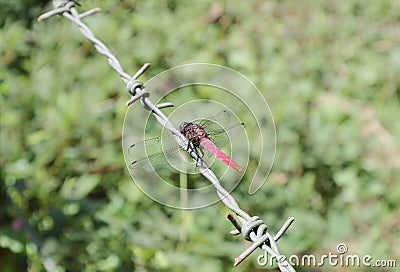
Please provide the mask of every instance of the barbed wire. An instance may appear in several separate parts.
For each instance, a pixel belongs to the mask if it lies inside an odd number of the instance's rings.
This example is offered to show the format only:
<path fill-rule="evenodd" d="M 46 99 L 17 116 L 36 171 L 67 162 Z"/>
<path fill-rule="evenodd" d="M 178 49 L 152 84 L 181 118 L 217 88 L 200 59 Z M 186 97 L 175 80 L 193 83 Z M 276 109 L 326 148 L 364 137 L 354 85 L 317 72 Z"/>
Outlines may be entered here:
<path fill-rule="evenodd" d="M 281 271 L 295 271 L 294 269 L 284 256 L 280 254 L 276 243 L 290 226 L 294 222 L 294 217 L 289 217 L 274 237 L 267 230 L 266 224 L 257 216 L 251 216 L 241 209 L 236 201 L 220 183 L 217 177 L 208 166 L 198 155 L 194 150 L 188 148 L 188 141 L 171 123 L 160 109 L 173 106 L 172 102 L 155 105 L 149 99 L 150 93 L 138 78 L 150 67 L 149 63 L 144 64 L 132 77 L 124 71 L 118 60 L 110 51 L 107 46 L 98 39 L 89 28 L 81 19 L 93 14 L 101 11 L 101 9 L 96 7 L 80 14 L 75 7 L 81 4 L 72 0 L 53 0 L 54 9 L 41 15 L 37 21 L 43 21 L 55 15 L 61 15 L 76 24 L 83 35 L 94 44 L 94 46 L 99 53 L 106 56 L 110 65 L 120 76 L 124 82 L 131 97 L 126 103 L 127 107 L 139 99 L 144 108 L 152 113 L 161 125 L 172 133 L 179 146 L 185 149 L 195 161 L 200 173 L 211 182 L 217 192 L 218 196 L 225 205 L 236 214 L 236 218 L 233 214 L 228 214 L 228 219 L 232 224 L 236 228 L 229 233 L 235 235 L 241 234 L 245 240 L 253 243 L 234 260 L 234 267 L 239 264 L 252 253 L 255 249 L 260 248 L 272 257 L 276 259 L 278 266 Z"/>

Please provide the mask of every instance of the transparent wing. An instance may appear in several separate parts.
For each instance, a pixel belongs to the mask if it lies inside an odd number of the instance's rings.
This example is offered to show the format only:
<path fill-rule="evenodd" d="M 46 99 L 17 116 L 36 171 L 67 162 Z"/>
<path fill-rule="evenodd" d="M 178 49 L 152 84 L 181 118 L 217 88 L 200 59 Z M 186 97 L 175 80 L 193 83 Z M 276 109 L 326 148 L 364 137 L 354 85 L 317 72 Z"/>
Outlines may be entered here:
<path fill-rule="evenodd" d="M 244 123 L 237 123 L 227 128 L 215 127 L 211 127 L 211 131 L 206 130 L 210 139 L 216 146 L 220 148 L 224 147 L 227 143 L 232 141 L 235 137 L 244 131 Z"/>
<path fill-rule="evenodd" d="M 221 110 L 221 111 L 214 114 L 210 116 L 203 118 L 200 119 L 202 120 L 197 121 L 203 128 L 207 129 L 207 127 L 210 127 L 210 131 L 213 130 L 210 126 L 215 126 L 217 123 L 220 127 L 225 128 L 231 127 L 235 121 L 233 114 L 226 110 Z"/>
<path fill-rule="evenodd" d="M 167 167 L 169 165 L 169 161 L 178 159 L 179 155 L 179 147 L 173 137 L 171 133 L 166 133 L 159 137 L 150 138 L 140 142 L 133 144 L 129 147 L 128 154 L 131 159 L 130 169 L 134 169 L 152 166 L 157 168 L 162 167 Z"/>
<path fill-rule="evenodd" d="M 199 122 L 201 126 L 205 129 L 209 137 L 217 147 L 221 148 L 225 145 L 235 137 L 244 131 L 244 124 L 237 121 L 237 120 L 233 114 L 226 110 L 223 110 L 211 116 L 205 118 Z"/>
<path fill-rule="evenodd" d="M 171 132 L 167 132 L 158 137 L 150 138 L 140 142 L 133 144 L 129 147 L 128 154 L 131 159 L 130 169 L 135 169 L 153 166 L 154 168 L 167 167 L 170 165 L 175 164 L 183 158 L 187 161 L 187 154 L 180 149 Z M 217 147 L 221 148 L 238 135 L 244 131 L 244 124 L 242 123 L 231 124 L 235 120 L 232 115 L 232 114 L 225 110 L 223 110 L 211 116 L 204 118 L 193 120 L 192 122 L 201 124 L 206 131 L 210 139 Z"/>

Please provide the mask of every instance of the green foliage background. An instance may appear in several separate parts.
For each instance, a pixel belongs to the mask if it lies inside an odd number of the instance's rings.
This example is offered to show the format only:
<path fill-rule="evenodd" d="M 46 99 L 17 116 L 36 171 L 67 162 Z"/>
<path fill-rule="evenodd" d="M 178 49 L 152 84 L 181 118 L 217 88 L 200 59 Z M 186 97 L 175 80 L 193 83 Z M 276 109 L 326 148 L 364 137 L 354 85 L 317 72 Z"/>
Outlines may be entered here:
<path fill-rule="evenodd" d="M 122 1 L 83 1 L 82 11 L 99 5 L 104 12 L 85 19 L 93 31 L 116 55 L 127 72 L 132 75 L 143 63 L 150 62 L 152 66 L 142 79 L 146 80 L 164 70 L 184 63 L 207 62 L 225 65 L 249 77 L 263 93 L 271 108 L 277 126 L 277 155 L 268 183 L 254 196 L 247 195 L 248 182 L 245 178 L 233 194 L 244 210 L 265 220 L 274 233 L 289 216 L 297 217 L 295 223 L 279 243 L 282 254 L 289 255 L 336 253 L 336 245 L 344 241 L 352 254 L 370 254 L 375 259 L 400 259 L 400 208 L 400 108 L 400 2 L 395 0 L 369 1 L 354 0 L 346 1 Z M 1 105 L 0 261 L 2 271 L 42 271 L 49 260 L 56 263 L 62 271 L 248 271 L 260 269 L 255 253 L 237 268 L 232 268 L 233 259 L 249 245 L 240 238 L 229 236 L 230 224 L 224 217 L 228 211 L 221 203 L 192 213 L 166 208 L 150 200 L 135 187 L 126 170 L 121 148 L 121 134 L 127 96 L 123 85 L 106 61 L 69 21 L 57 16 L 41 24 L 36 21 L 38 16 L 52 7 L 46 1 L 22 0 L 16 1 L 0 0 L 0 101 Z M 333 269 L 326 265 L 321 270 Z"/>

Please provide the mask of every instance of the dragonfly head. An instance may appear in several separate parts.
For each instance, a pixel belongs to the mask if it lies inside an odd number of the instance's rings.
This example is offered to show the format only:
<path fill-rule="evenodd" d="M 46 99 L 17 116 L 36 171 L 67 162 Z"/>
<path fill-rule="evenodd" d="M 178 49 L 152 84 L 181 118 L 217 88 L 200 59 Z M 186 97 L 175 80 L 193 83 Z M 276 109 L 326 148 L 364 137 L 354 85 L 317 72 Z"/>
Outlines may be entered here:
<path fill-rule="evenodd" d="M 183 122 L 179 127 L 179 131 L 183 134 L 185 134 L 185 130 L 188 125 L 193 124 L 190 122 Z"/>

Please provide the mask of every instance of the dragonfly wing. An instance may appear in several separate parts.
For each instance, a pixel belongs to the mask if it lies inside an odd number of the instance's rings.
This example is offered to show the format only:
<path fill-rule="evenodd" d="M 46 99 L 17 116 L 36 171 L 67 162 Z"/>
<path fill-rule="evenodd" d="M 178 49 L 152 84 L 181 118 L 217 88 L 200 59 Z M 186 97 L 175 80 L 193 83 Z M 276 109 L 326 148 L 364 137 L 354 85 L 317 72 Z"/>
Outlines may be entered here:
<path fill-rule="evenodd" d="M 173 138 L 172 134 L 166 133 L 159 137 L 150 138 L 140 142 L 133 144 L 129 147 L 128 153 L 131 160 L 130 169 L 136 169 L 146 167 L 152 166 L 157 168 L 165 166 L 168 166 L 168 161 L 172 158 L 178 156 L 179 152 L 179 147 Z"/>
<path fill-rule="evenodd" d="M 129 147 L 128 155 L 131 159 L 131 163 L 130 168 L 141 168 L 152 165 L 154 167 L 168 166 L 173 161 L 179 161 L 182 156 L 182 152 L 179 152 L 179 147 L 171 133 L 167 132 L 158 137 L 148 139 L 134 144 Z M 243 123 L 237 123 L 232 126 L 232 121 L 234 120 L 233 116 L 228 110 L 223 110 L 209 117 L 202 119 L 202 121 L 197 120 L 193 120 L 193 122 L 200 123 L 207 132 L 208 136 L 215 145 L 221 148 L 225 145 L 241 132 L 243 132 Z"/>
<path fill-rule="evenodd" d="M 206 131 L 209 137 L 213 142 L 217 146 L 221 148 L 234 138 L 236 136 L 243 132 L 244 124 L 237 122 L 237 120 L 231 112 L 227 110 L 223 110 L 201 120 L 199 123 Z M 192 121 L 196 123 L 196 120 Z"/>
<path fill-rule="evenodd" d="M 206 129 L 208 127 L 212 125 L 218 124 L 221 127 L 230 127 L 234 121 L 233 114 L 226 110 L 222 110 L 208 117 L 202 118 L 200 122 L 199 123 L 202 127 Z"/>
<path fill-rule="evenodd" d="M 237 136 L 244 131 L 244 124 L 242 123 L 238 123 L 236 124 L 226 128 L 216 127 L 211 126 L 211 130 L 208 131 L 206 130 L 209 137 L 216 146 L 220 148 L 224 147 L 228 142 L 230 142 Z"/>

